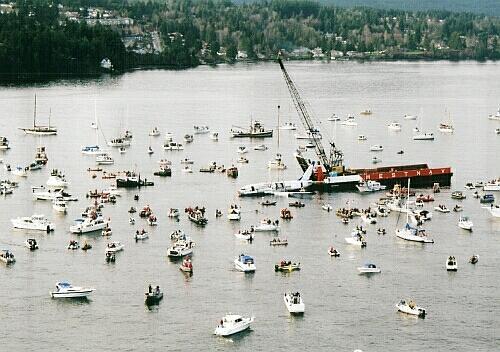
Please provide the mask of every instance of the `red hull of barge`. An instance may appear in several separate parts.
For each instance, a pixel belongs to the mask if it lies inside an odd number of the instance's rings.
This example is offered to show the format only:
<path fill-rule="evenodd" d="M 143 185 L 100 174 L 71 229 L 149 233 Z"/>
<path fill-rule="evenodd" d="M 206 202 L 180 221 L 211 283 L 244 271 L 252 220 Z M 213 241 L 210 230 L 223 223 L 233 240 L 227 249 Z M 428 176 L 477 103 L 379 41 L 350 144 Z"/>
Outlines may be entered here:
<path fill-rule="evenodd" d="M 440 187 L 449 187 L 451 184 L 452 171 L 450 167 L 434 168 L 429 168 L 427 164 L 420 164 L 415 165 L 393 166 L 369 169 L 360 169 L 348 170 L 351 172 L 358 174 L 366 181 L 370 180 L 379 182 L 384 185 L 391 186 L 404 183 L 410 178 L 412 187 L 431 187 L 438 182 Z"/>

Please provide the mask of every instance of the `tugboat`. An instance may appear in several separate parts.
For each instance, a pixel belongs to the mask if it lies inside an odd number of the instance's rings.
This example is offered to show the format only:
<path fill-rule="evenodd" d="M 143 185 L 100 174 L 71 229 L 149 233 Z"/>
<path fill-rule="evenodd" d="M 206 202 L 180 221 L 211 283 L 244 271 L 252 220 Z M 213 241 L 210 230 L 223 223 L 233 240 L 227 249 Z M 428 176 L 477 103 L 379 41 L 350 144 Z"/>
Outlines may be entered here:
<path fill-rule="evenodd" d="M 236 130 L 231 129 L 230 133 L 232 138 L 265 138 L 273 136 L 273 130 L 265 130 L 264 126 L 258 121 L 256 121 L 250 124 L 250 128 L 247 130 L 240 128 L 234 129 Z"/>
<path fill-rule="evenodd" d="M 152 286 L 150 285 L 149 284 L 148 290 L 149 291 L 145 293 L 145 304 L 149 306 L 150 305 L 157 305 L 163 298 L 163 291 L 162 293 L 159 286 L 158 286 L 153 290 Z"/>

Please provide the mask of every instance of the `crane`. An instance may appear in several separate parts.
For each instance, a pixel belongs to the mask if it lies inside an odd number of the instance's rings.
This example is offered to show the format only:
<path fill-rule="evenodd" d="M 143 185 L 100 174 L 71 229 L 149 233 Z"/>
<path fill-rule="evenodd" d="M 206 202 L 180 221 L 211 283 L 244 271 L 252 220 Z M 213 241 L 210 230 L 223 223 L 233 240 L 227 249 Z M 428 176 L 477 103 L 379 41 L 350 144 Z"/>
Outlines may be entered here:
<path fill-rule="evenodd" d="M 330 155 L 327 156 L 320 138 L 317 133 L 318 131 L 314 126 L 311 116 L 294 83 L 288 73 L 281 58 L 281 52 L 278 55 L 278 61 L 290 94 L 296 110 L 306 132 L 310 133 L 310 138 L 314 146 L 315 152 L 320 162 L 324 167 L 328 173 L 334 171 L 341 173 L 343 172 L 343 153 L 337 149 L 333 141 L 329 141 L 330 147 Z"/>

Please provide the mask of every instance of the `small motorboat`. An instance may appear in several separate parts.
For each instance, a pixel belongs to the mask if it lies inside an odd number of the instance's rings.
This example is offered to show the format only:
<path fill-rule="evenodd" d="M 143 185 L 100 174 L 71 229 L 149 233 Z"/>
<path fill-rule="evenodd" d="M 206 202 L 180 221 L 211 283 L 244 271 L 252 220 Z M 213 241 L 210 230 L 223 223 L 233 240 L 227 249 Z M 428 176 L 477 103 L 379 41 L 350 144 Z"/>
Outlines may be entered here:
<path fill-rule="evenodd" d="M 284 302 L 290 314 L 303 314 L 305 310 L 305 306 L 302 298 L 299 292 L 295 292 L 291 293 L 285 293 L 284 296 Z"/>
<path fill-rule="evenodd" d="M 295 124 L 291 122 L 285 122 L 283 125 L 279 126 L 279 129 L 282 130 L 296 130 L 297 127 L 296 124 Z"/>
<path fill-rule="evenodd" d="M 462 193 L 464 192 L 458 191 L 453 191 L 451 195 L 451 197 L 452 199 L 461 200 L 465 199 L 467 197 Z"/>
<path fill-rule="evenodd" d="M 359 230 L 355 230 L 351 233 L 351 237 L 349 237 L 345 238 L 345 241 L 349 244 L 358 246 L 362 247 L 366 247 L 367 243 L 364 237 L 360 231 Z"/>
<path fill-rule="evenodd" d="M 416 305 L 413 301 L 406 302 L 405 300 L 401 300 L 396 306 L 399 312 L 419 317 L 424 318 L 426 314 L 426 310 L 424 308 L 417 306 Z"/>
<path fill-rule="evenodd" d="M 441 204 L 439 205 L 435 207 L 434 206 L 434 210 L 442 213 L 448 213 L 451 211 L 443 204 Z"/>
<path fill-rule="evenodd" d="M 248 153 L 248 148 L 245 146 L 239 146 L 237 149 L 237 153 L 242 154 Z"/>
<path fill-rule="evenodd" d="M 342 217 L 341 220 L 342 223 L 345 224 L 349 224 L 349 218 L 347 217 Z"/>
<path fill-rule="evenodd" d="M 151 146 L 149 146 L 147 152 L 149 155 L 153 154 L 154 152 Z"/>
<path fill-rule="evenodd" d="M 478 262 L 479 256 L 477 255 L 472 255 L 469 260 L 469 263 L 474 264 L 476 264 Z"/>
<path fill-rule="evenodd" d="M 252 242 L 254 238 L 254 234 L 253 231 L 249 230 L 246 230 L 242 231 L 238 231 L 238 233 L 235 233 L 234 236 L 239 239 L 247 241 Z"/>
<path fill-rule="evenodd" d="M 112 231 L 111 227 L 107 226 L 102 230 L 101 235 L 104 237 L 108 237 L 112 235 Z M 135 224 L 135 219 L 134 222 Z"/>
<path fill-rule="evenodd" d="M 192 159 L 188 158 L 185 158 L 181 160 L 180 163 L 183 164 L 189 165 L 190 164 L 194 164 L 194 161 Z"/>
<path fill-rule="evenodd" d="M 134 236 L 134 238 L 136 242 L 140 241 L 145 240 L 149 237 L 148 234 L 148 232 L 143 229 L 141 231 L 137 230 Z"/>
<path fill-rule="evenodd" d="M 494 195 L 492 194 L 485 194 L 481 196 L 480 197 L 480 203 L 481 203 L 485 204 L 492 203 L 495 201 Z"/>
<path fill-rule="evenodd" d="M 92 244 L 91 246 L 88 242 L 85 241 L 83 246 L 80 248 L 84 251 L 90 250 L 92 248 Z"/>
<path fill-rule="evenodd" d="M 463 207 L 460 205 L 458 204 L 454 206 L 453 211 L 455 212 L 459 212 L 463 211 Z"/>
<path fill-rule="evenodd" d="M 401 124 L 397 122 L 393 122 L 391 123 L 387 126 L 389 130 L 394 131 L 401 131 L 402 129 Z"/>
<path fill-rule="evenodd" d="M 272 170 L 284 170 L 288 167 L 284 163 L 282 159 L 282 155 L 279 153 L 277 153 L 274 159 L 275 160 L 270 160 L 268 163 L 268 168 Z"/>
<path fill-rule="evenodd" d="M 149 226 L 156 226 L 157 224 L 157 217 L 153 214 L 151 214 L 148 218 L 148 222 Z"/>
<path fill-rule="evenodd" d="M 337 115 L 335 113 L 333 114 L 329 117 L 327 119 L 328 121 L 337 122 L 341 120 L 341 118 Z"/>
<path fill-rule="evenodd" d="M 380 235 L 385 235 L 386 233 L 386 229 L 384 228 L 381 228 L 377 229 L 377 234 Z"/>
<path fill-rule="evenodd" d="M 371 115 L 372 113 L 373 112 L 369 109 L 366 109 L 361 112 L 359 113 L 362 115 Z"/>
<path fill-rule="evenodd" d="M 129 219 L 129 223 L 130 225 L 134 225 L 135 223 L 135 219 L 131 217 Z"/>
<path fill-rule="evenodd" d="M 290 208 L 291 207 L 295 207 L 300 208 L 305 207 L 305 204 L 304 203 L 299 201 L 297 201 L 289 203 Z"/>
<path fill-rule="evenodd" d="M 449 123 L 440 123 L 438 127 L 438 130 L 443 133 L 453 133 L 454 131 L 454 126 Z"/>
<path fill-rule="evenodd" d="M 170 257 L 176 258 L 180 258 L 193 253 L 193 250 L 195 243 L 188 239 L 184 240 L 180 240 L 174 243 L 174 245 L 167 249 L 167 256 Z"/>
<path fill-rule="evenodd" d="M 372 163 L 375 164 L 381 163 L 382 161 L 381 159 L 375 156 L 372 158 Z"/>
<path fill-rule="evenodd" d="M 362 267 L 358 267 L 357 270 L 358 270 L 360 274 L 365 274 L 380 273 L 381 271 L 375 264 L 371 263 L 365 263 Z"/>
<path fill-rule="evenodd" d="M 290 210 L 286 208 L 284 208 L 280 210 L 280 217 L 285 220 L 289 220 L 293 219 L 293 216 Z"/>
<path fill-rule="evenodd" d="M 226 175 L 229 177 L 233 178 L 237 178 L 239 173 L 238 170 L 238 168 L 234 166 L 232 166 L 226 170 Z"/>
<path fill-rule="evenodd" d="M 194 136 L 190 134 L 186 134 L 185 136 L 184 134 L 184 142 L 188 144 L 188 143 L 192 143 L 194 140 Z"/>
<path fill-rule="evenodd" d="M 126 152 L 126 148 L 124 146 L 120 146 L 122 147 L 119 147 L 119 153 L 121 154 L 125 154 Z"/>
<path fill-rule="evenodd" d="M 27 172 L 29 168 L 25 167 L 17 166 L 12 170 L 12 174 L 19 177 L 28 177 Z"/>
<path fill-rule="evenodd" d="M 218 141 L 219 137 L 219 136 L 218 132 L 212 132 L 210 138 L 214 141 Z"/>
<path fill-rule="evenodd" d="M 161 166 L 159 169 L 159 170 L 153 172 L 153 175 L 156 176 L 164 177 L 168 177 L 172 176 L 172 170 L 170 167 L 166 166 Z"/>
<path fill-rule="evenodd" d="M 190 257 L 186 257 L 182 262 L 182 263 L 179 268 L 180 270 L 184 272 L 191 273 L 193 272 L 193 268 L 192 261 Z"/>
<path fill-rule="evenodd" d="M 285 238 L 281 238 L 277 237 L 279 238 L 274 238 L 271 240 L 270 241 L 270 246 L 287 246 L 288 244 L 288 240 Z"/>
<path fill-rule="evenodd" d="M 358 125 L 356 121 L 354 116 L 350 115 L 346 118 L 347 119 L 341 121 L 340 124 L 344 126 L 348 126 L 353 127 Z"/>
<path fill-rule="evenodd" d="M 368 224 L 375 224 L 377 223 L 377 219 L 374 214 L 366 213 L 362 215 L 361 216 L 362 221 Z"/>
<path fill-rule="evenodd" d="M 239 256 L 235 258 L 234 263 L 235 269 L 238 271 L 248 273 L 255 272 L 256 268 L 253 257 L 244 254 L 240 254 Z"/>
<path fill-rule="evenodd" d="M 194 133 L 197 134 L 205 134 L 210 132 L 210 130 L 209 126 L 203 125 L 199 126 L 195 125 L 194 128 Z"/>
<path fill-rule="evenodd" d="M 193 173 L 193 171 L 190 167 L 186 165 L 182 170 L 183 173 Z"/>
<path fill-rule="evenodd" d="M 383 146 L 378 144 L 377 144 L 370 146 L 370 151 L 376 152 L 383 151 Z"/>
<path fill-rule="evenodd" d="M 293 263 L 292 261 L 288 261 L 283 259 L 279 263 L 275 264 L 275 271 L 278 272 L 289 272 L 296 271 L 300 270 L 300 263 Z"/>
<path fill-rule="evenodd" d="M 180 213 L 179 209 L 175 208 L 170 208 L 168 213 L 167 216 L 171 218 L 178 218 L 180 214 Z"/>
<path fill-rule="evenodd" d="M 279 226 L 279 222 L 278 220 L 272 221 L 269 219 L 265 219 L 261 221 L 261 223 L 257 226 L 251 228 L 256 232 L 277 232 L 280 230 Z"/>
<path fill-rule="evenodd" d="M 158 128 L 156 127 L 155 127 L 149 132 L 149 136 L 154 136 L 152 137 L 160 136 L 161 133 L 160 132 Z"/>
<path fill-rule="evenodd" d="M 424 133 L 420 133 L 416 132 L 418 133 L 413 136 L 413 140 L 434 140 L 434 134 L 432 133 L 427 133 L 429 132 Z"/>
<path fill-rule="evenodd" d="M 11 250 L 5 249 L 1 249 L 0 252 L 0 260 L 6 264 L 8 265 L 11 264 L 15 263 L 16 260 L 14 255 Z"/>
<path fill-rule="evenodd" d="M 67 247 L 68 250 L 76 250 L 80 247 L 78 241 L 74 240 L 70 240 L 70 241 Z"/>
<path fill-rule="evenodd" d="M 239 205 L 231 205 L 229 210 L 228 208 L 228 214 L 227 216 L 228 220 L 235 221 L 239 221 L 241 218 L 241 209 L 237 206 Z"/>
<path fill-rule="evenodd" d="M 85 298 L 89 296 L 96 289 L 92 288 L 85 288 L 81 287 L 73 286 L 68 282 L 60 282 L 56 283 L 56 291 L 49 292 L 52 298 Z"/>
<path fill-rule="evenodd" d="M 329 204 L 326 203 L 322 205 L 322 209 L 328 212 L 332 211 L 333 209 L 333 207 Z"/>
<path fill-rule="evenodd" d="M 124 245 L 117 241 L 115 241 L 107 244 L 106 248 L 106 252 L 115 253 L 123 250 L 124 249 Z"/>
<path fill-rule="evenodd" d="M 262 207 L 263 206 L 274 206 L 278 203 L 275 201 L 265 200 L 267 201 L 261 202 Z"/>
<path fill-rule="evenodd" d="M 106 262 L 115 262 L 116 260 L 116 258 L 115 253 L 107 252 L 105 254 Z"/>
<path fill-rule="evenodd" d="M 364 135 L 358 135 L 357 140 L 360 141 L 366 141 L 367 139 L 368 138 Z"/>
<path fill-rule="evenodd" d="M 214 334 L 218 336 L 223 336 L 223 337 L 232 335 L 248 329 L 250 328 L 250 324 L 254 321 L 254 317 L 244 317 L 240 315 L 228 314 L 221 319 L 219 325 L 215 328 Z"/>
<path fill-rule="evenodd" d="M 328 250 L 328 254 L 332 257 L 338 257 L 340 256 L 340 252 L 332 246 L 330 246 Z"/>
<path fill-rule="evenodd" d="M 401 150 L 396 153 L 399 155 L 401 155 L 405 153 L 403 152 L 405 151 Z"/>
<path fill-rule="evenodd" d="M 33 215 L 29 217 L 19 217 L 11 220 L 13 227 L 17 229 L 22 229 L 34 231 L 43 231 L 49 233 L 55 230 L 55 225 L 52 223 L 42 215 Z"/>
<path fill-rule="evenodd" d="M 256 146 L 252 149 L 259 151 L 264 151 L 268 149 L 268 147 L 266 146 L 267 145 L 261 144 Z"/>
<path fill-rule="evenodd" d="M 249 163 L 249 160 L 246 158 L 242 156 L 238 158 L 237 161 L 239 163 Z"/>
<path fill-rule="evenodd" d="M 62 198 L 55 198 L 52 203 L 52 208 L 56 211 L 62 213 L 66 213 L 67 211 L 67 201 L 66 201 Z"/>
<path fill-rule="evenodd" d="M 458 224 L 459 227 L 465 230 L 472 231 L 473 227 L 473 222 L 466 216 L 460 216 Z"/>
<path fill-rule="evenodd" d="M 32 251 L 33 251 L 39 248 L 38 244 L 37 243 L 36 239 L 32 238 L 28 238 L 25 242 L 25 246 L 31 250 Z"/>
<path fill-rule="evenodd" d="M 432 202 L 434 201 L 434 197 L 430 194 L 424 195 L 425 194 L 420 194 L 420 195 L 416 197 L 416 201 L 419 202 Z"/>
<path fill-rule="evenodd" d="M 96 156 L 96 164 L 99 165 L 110 165 L 114 164 L 114 160 L 110 155 L 106 153 L 102 153 L 102 154 Z"/>
<path fill-rule="evenodd" d="M 147 291 L 149 292 L 145 292 L 145 304 L 149 306 L 150 305 L 154 305 L 159 304 L 159 303 L 163 298 L 163 291 L 162 293 L 159 286 L 157 286 L 154 290 L 150 284 Z"/>
<path fill-rule="evenodd" d="M 468 190 L 472 190 L 476 188 L 475 187 L 473 183 L 472 182 L 468 182 L 468 184 L 467 182 L 464 188 Z"/>
<path fill-rule="evenodd" d="M 184 148 L 182 144 L 171 141 L 169 142 L 165 142 L 163 148 L 167 151 L 179 151 L 184 150 Z"/>
<path fill-rule="evenodd" d="M 454 256 L 450 256 L 447 258 L 446 265 L 446 270 L 449 271 L 457 271 L 458 269 L 458 265 L 455 257 Z"/>
<path fill-rule="evenodd" d="M 415 120 L 418 118 L 416 117 L 418 116 L 414 115 L 405 114 L 403 117 L 403 119 L 408 120 Z"/>

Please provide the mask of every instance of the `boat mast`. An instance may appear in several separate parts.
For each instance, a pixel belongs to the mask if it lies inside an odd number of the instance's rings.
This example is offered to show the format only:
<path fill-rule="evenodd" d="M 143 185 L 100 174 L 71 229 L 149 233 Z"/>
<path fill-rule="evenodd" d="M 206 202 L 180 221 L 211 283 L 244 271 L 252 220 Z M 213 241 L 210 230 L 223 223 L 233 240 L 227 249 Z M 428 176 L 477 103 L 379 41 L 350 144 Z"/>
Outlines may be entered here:
<path fill-rule="evenodd" d="M 408 188 L 407 193 L 406 210 L 406 219 L 408 225 L 409 223 L 409 212 L 408 208 L 410 196 L 410 178 L 408 178 Z"/>
<path fill-rule="evenodd" d="M 277 116 L 278 124 L 277 122 L 278 136 L 277 140 L 278 154 L 279 152 L 280 135 L 280 105 L 277 106 L 278 112 Z"/>
<path fill-rule="evenodd" d="M 320 139 L 315 133 L 316 129 L 315 128 L 310 114 L 295 85 L 284 66 L 281 56 L 281 51 L 277 58 L 286 83 L 293 102 L 300 119 L 306 132 L 310 133 L 310 139 L 314 145 L 316 154 L 328 173 L 332 171 L 333 167 L 337 167 L 342 166 L 343 157 L 343 153 L 335 147 L 334 142 L 330 141 L 330 145 L 331 149 L 330 153 L 330 157 L 327 156 Z"/>
<path fill-rule="evenodd" d="M 34 101 L 34 105 L 33 122 L 33 127 L 35 130 L 36 124 L 36 114 L 37 98 L 35 93 Z"/>

